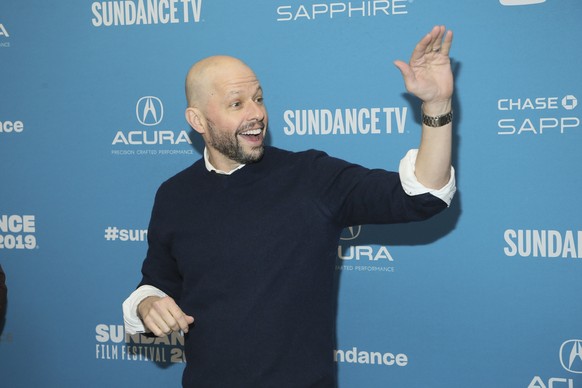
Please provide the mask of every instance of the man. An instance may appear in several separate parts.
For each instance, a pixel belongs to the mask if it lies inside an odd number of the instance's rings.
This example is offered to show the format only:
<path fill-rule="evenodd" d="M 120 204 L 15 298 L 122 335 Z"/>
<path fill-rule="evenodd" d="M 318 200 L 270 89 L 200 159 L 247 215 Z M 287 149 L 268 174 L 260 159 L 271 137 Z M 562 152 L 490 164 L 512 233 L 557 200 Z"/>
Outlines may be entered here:
<path fill-rule="evenodd" d="M 186 79 L 187 121 L 203 138 L 206 146 L 203 159 L 162 184 L 156 196 L 148 233 L 148 252 L 142 268 L 143 278 L 139 288 L 124 303 L 126 330 L 131 333 L 149 330 L 159 337 L 181 329 L 185 334 L 186 366 L 182 380 L 184 387 L 334 387 L 336 378 L 333 360 L 335 316 L 334 268 L 339 237 L 343 228 L 356 224 L 405 222 L 426 219 L 447 207 L 455 190 L 451 159 L 452 103 L 453 82 L 448 55 L 453 35 L 438 25 L 417 44 L 409 64 L 396 60 L 408 90 L 423 101 L 423 128 L 419 151 L 411 150 L 400 164 L 400 174 L 379 170 L 371 170 L 336 159 L 316 151 L 293 153 L 263 145 L 268 118 L 259 81 L 251 69 L 238 59 L 222 56 L 206 58 L 191 67 Z"/>

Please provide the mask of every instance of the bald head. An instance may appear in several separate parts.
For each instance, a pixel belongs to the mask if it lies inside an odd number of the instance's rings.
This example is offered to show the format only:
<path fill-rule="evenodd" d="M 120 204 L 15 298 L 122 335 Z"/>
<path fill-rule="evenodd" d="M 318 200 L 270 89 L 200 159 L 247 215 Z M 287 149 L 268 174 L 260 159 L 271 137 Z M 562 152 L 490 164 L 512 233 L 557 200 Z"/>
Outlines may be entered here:
<path fill-rule="evenodd" d="M 263 141 L 267 130 L 268 116 L 264 103 L 261 85 L 253 71 L 239 59 L 227 56 L 214 56 L 203 59 L 192 66 L 186 77 L 186 94 L 188 106 L 185 110 L 185 117 L 190 126 L 203 137 L 210 162 L 214 167 L 224 171 L 230 171 L 241 164 L 251 163 L 260 160 L 264 150 Z"/>
<path fill-rule="evenodd" d="M 243 62 L 236 58 L 228 56 L 212 56 L 201 60 L 193 65 L 186 76 L 185 89 L 188 106 L 202 109 L 220 86 L 223 83 L 234 77 L 242 77 L 252 79 L 256 79 L 254 72 Z"/>

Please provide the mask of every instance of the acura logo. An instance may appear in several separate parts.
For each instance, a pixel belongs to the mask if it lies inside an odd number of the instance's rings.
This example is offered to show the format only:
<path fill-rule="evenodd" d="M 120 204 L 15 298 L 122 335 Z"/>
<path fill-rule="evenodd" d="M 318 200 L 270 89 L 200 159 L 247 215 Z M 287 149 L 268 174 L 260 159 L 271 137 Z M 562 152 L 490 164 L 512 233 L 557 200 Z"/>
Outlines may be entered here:
<path fill-rule="evenodd" d="M 582 373 L 582 340 L 577 339 L 575 340 L 570 340 L 566 341 L 561 345 L 560 352 L 560 361 L 563 368 L 569 372 L 576 373 Z"/>
<path fill-rule="evenodd" d="M 0 36 L 4 36 L 8 38 L 10 36 L 8 32 L 5 27 L 4 27 L 2 23 L 0 23 Z"/>
<path fill-rule="evenodd" d="M 163 117 L 163 105 L 160 99 L 154 96 L 144 96 L 137 101 L 136 108 L 136 115 L 138 120 L 142 125 L 147 126 L 153 126 L 158 124 L 162 121 Z"/>
<path fill-rule="evenodd" d="M 356 239 L 359 235 L 361 231 L 361 226 L 350 226 L 343 231 L 340 237 L 341 240 L 347 241 Z"/>

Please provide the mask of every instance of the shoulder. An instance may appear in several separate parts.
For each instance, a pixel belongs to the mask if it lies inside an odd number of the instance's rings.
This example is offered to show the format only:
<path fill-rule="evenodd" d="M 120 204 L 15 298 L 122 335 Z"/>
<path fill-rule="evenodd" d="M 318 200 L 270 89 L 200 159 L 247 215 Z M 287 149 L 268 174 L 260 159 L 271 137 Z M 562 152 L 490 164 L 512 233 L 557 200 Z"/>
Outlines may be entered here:
<path fill-rule="evenodd" d="M 331 158 L 327 153 L 318 150 L 312 149 L 301 151 L 293 151 L 285 150 L 275 147 L 269 146 L 265 148 L 265 153 L 264 160 L 268 163 L 295 165 L 305 163 L 312 163 L 320 159 Z"/>
<path fill-rule="evenodd" d="M 358 179 L 370 172 L 368 168 L 363 167 L 329 155 L 323 151 L 312 149 L 298 152 L 286 151 L 270 147 L 269 152 L 265 152 L 265 161 L 270 165 L 269 169 L 277 171 L 279 177 L 306 182 L 317 187 L 328 184 L 339 176 L 352 179 Z"/>
<path fill-rule="evenodd" d="M 161 184 L 158 190 L 158 194 L 162 192 L 170 194 L 168 193 L 182 192 L 195 185 L 195 181 L 198 185 L 201 179 L 207 171 L 204 165 L 203 159 L 200 159 L 188 167 L 168 179 Z"/>

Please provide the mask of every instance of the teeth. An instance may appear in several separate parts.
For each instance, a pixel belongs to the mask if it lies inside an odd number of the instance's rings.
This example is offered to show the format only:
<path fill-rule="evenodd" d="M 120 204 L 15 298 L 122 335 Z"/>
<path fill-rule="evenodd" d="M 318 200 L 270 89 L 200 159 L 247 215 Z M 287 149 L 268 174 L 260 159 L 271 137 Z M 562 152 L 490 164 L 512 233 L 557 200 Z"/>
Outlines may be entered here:
<path fill-rule="evenodd" d="M 258 135 L 263 131 L 260 129 L 254 129 L 256 130 L 252 130 L 241 133 L 243 135 Z"/>

